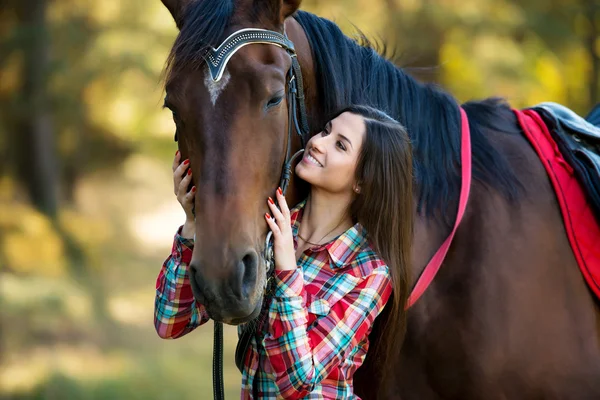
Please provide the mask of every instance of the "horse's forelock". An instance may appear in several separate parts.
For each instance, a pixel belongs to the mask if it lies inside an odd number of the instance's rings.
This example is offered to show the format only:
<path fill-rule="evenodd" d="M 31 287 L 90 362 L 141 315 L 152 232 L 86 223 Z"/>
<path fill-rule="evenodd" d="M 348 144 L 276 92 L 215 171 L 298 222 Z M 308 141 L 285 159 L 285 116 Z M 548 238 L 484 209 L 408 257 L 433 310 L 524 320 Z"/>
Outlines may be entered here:
<path fill-rule="evenodd" d="M 190 3 L 187 7 L 183 16 L 179 34 L 176 39 L 168 58 L 166 69 L 166 80 L 167 84 L 177 78 L 186 68 L 200 68 L 203 63 L 207 50 L 218 45 L 234 13 L 234 0 L 202 0 Z"/>

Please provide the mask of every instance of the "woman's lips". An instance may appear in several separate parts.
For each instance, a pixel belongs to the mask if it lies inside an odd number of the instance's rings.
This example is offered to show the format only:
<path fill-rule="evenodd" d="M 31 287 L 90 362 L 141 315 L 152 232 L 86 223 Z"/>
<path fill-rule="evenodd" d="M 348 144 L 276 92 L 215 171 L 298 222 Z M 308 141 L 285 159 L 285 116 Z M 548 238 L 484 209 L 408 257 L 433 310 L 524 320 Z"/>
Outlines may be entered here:
<path fill-rule="evenodd" d="M 306 163 L 314 165 L 319 167 L 323 167 L 323 165 L 315 158 L 309 153 L 306 153 L 302 160 Z"/>

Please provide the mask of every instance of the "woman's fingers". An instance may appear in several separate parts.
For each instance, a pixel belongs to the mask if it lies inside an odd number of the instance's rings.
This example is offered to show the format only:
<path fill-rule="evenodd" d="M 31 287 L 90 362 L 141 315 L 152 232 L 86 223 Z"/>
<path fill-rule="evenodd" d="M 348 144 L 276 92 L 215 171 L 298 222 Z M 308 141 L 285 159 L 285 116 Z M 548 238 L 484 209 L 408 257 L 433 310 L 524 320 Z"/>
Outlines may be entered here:
<path fill-rule="evenodd" d="M 179 193 L 184 194 L 188 192 L 188 188 L 192 178 L 192 173 L 191 168 L 189 168 L 182 179 L 179 185 L 178 189 Z"/>
<path fill-rule="evenodd" d="M 275 220 L 271 215 L 267 213 L 265 216 L 266 221 L 269 226 L 275 237 L 279 237 L 281 233 L 280 229 Z"/>
<path fill-rule="evenodd" d="M 175 172 L 175 171 L 180 164 L 181 154 L 179 150 L 175 153 L 175 155 L 172 167 L 173 172 Z"/>
<path fill-rule="evenodd" d="M 194 186 L 193 186 L 184 197 L 185 206 L 186 205 L 191 205 L 193 204 L 196 191 L 196 187 Z"/>
<path fill-rule="evenodd" d="M 275 220 L 280 227 L 281 228 L 283 228 L 285 222 L 285 218 L 281 212 L 275 204 L 272 198 L 269 197 L 267 201 L 269 207 Z"/>
<path fill-rule="evenodd" d="M 277 202 L 281 211 L 281 212 L 286 220 L 289 220 L 290 216 L 290 212 L 285 197 L 282 192 L 281 188 L 277 188 L 276 194 Z"/>
<path fill-rule="evenodd" d="M 192 172 L 189 159 L 187 159 L 180 163 L 181 153 L 177 150 L 173 164 L 173 172 L 174 192 L 185 213 L 188 220 L 194 220 L 194 210 L 196 187 L 194 186 L 188 190 L 190 184 L 192 180 Z"/>
<path fill-rule="evenodd" d="M 186 176 L 184 174 L 189 167 L 189 159 L 187 159 L 176 168 L 174 172 L 174 191 L 177 196 L 178 194 L 179 188 L 182 181 Z M 189 171 L 190 171 L 191 174 L 191 168 Z"/>
<path fill-rule="evenodd" d="M 194 185 L 188 192 L 184 191 L 185 189 L 181 190 L 177 198 L 189 219 L 193 214 L 193 210 L 195 201 L 196 188 Z"/>

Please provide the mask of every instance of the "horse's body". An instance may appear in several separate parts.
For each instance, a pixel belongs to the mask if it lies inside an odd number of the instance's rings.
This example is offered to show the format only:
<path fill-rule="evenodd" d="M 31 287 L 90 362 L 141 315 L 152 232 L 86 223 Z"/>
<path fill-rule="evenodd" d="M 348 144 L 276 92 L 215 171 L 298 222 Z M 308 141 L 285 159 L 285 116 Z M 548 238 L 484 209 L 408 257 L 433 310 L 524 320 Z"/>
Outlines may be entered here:
<path fill-rule="evenodd" d="M 582 277 L 567 239 L 553 190 L 537 156 L 522 136 L 508 136 L 490 131 L 486 133 L 499 149 L 511 155 L 510 162 L 523 185 L 523 191 L 518 204 L 512 203 L 480 184 L 474 183 L 467 212 L 442 269 L 425 294 L 409 312 L 408 330 L 399 369 L 398 391 L 404 399 L 600 399 L 600 311 Z M 420 218 L 417 224 L 415 266 L 424 266 L 445 237 L 443 233 L 433 227 L 426 219 Z"/>
<path fill-rule="evenodd" d="M 536 153 L 522 135 L 511 109 L 499 100 L 463 104 L 471 125 L 474 177 L 466 213 L 440 272 L 420 300 L 409 310 L 407 335 L 388 398 L 404 399 L 600 399 L 600 309 L 580 273 L 564 229 L 556 197 Z M 367 48 L 351 43 L 337 33 L 332 24 L 305 13 L 285 20 L 286 34 L 295 44 L 302 71 L 311 132 L 316 133 L 335 109 L 348 103 L 366 102 L 381 108 L 405 124 L 414 143 L 419 210 L 415 210 L 414 277 L 418 276 L 448 234 L 455 215 L 460 181 L 458 106 L 449 95 L 432 87 L 421 85 Z M 231 88 L 221 88 L 229 103 L 212 103 L 219 118 L 178 115 L 189 123 L 177 125 L 183 135 L 202 135 L 202 140 L 184 139 L 180 149 L 190 156 L 194 171 L 201 200 L 196 203 L 199 241 L 193 255 L 191 278 L 198 291 L 206 291 L 199 300 L 215 303 L 212 315 L 227 322 L 255 317 L 264 280 L 242 271 L 262 266 L 260 259 L 251 263 L 235 246 L 260 253 L 267 227 L 259 222 L 264 210 L 263 201 L 278 182 L 277 165 L 281 165 L 281 138 L 262 155 L 251 146 L 257 130 L 274 124 L 253 120 L 243 111 L 244 93 Z M 178 108 L 210 107 L 207 88 L 201 86 L 202 73 L 194 72 L 187 75 L 179 72 L 166 91 L 182 88 Z M 244 14 L 251 6 L 241 1 L 227 18 L 207 18 L 204 24 L 221 23 L 225 27 L 208 44 L 214 46 L 235 29 L 248 26 L 278 29 L 278 25 L 265 17 L 244 23 Z M 278 65 L 277 50 L 253 44 L 231 59 L 231 64 L 247 65 L 249 61 Z M 364 398 L 373 397 L 378 381 L 369 357 L 355 378 L 356 392 Z M 245 286 L 244 314 L 237 312 L 226 283 L 242 281 Z M 222 185 L 218 180 L 233 182 L 247 179 L 249 172 L 253 174 L 253 190 L 242 193 Z M 201 158 L 205 146 L 210 147 L 213 164 L 217 153 L 229 164 L 210 169 Z M 236 152 L 224 149 L 242 142 L 247 162 L 231 161 Z M 165 1 L 181 28 L 186 22 L 182 12 L 177 13 L 177 0 Z M 300 2 L 266 1 L 275 7 L 295 9 Z M 237 66 L 231 69 L 231 86 L 236 84 Z M 377 341 L 377 328 L 371 333 L 371 341 Z M 243 265 L 238 273 L 230 265 Z M 219 249 L 226 242 L 230 251 Z M 265 157 L 264 163 L 251 163 Z"/>

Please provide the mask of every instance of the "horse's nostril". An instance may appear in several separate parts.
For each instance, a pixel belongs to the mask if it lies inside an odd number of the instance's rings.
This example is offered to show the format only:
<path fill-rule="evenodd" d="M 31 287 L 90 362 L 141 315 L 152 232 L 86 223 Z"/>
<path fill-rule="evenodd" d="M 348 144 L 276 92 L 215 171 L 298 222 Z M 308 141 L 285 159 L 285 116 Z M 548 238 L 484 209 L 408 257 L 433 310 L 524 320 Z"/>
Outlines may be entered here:
<path fill-rule="evenodd" d="M 258 255 L 254 250 L 250 250 L 242 259 L 243 268 L 242 285 L 242 293 L 244 297 L 248 297 L 250 293 L 254 288 L 256 284 L 257 271 L 258 265 Z"/>

